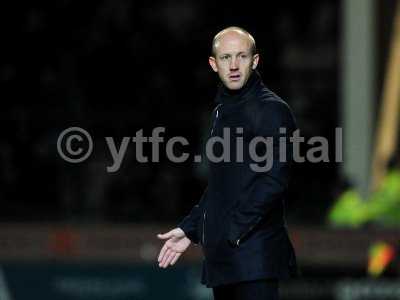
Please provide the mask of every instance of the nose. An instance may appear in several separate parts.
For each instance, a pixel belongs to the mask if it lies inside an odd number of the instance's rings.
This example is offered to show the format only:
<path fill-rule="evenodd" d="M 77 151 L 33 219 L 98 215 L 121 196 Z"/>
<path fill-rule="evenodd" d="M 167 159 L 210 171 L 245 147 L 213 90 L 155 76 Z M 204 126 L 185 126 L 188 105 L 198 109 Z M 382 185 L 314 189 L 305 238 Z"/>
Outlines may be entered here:
<path fill-rule="evenodd" d="M 230 61 L 230 69 L 231 71 L 239 69 L 238 68 L 238 59 L 237 61 L 236 57 L 233 56 Z"/>

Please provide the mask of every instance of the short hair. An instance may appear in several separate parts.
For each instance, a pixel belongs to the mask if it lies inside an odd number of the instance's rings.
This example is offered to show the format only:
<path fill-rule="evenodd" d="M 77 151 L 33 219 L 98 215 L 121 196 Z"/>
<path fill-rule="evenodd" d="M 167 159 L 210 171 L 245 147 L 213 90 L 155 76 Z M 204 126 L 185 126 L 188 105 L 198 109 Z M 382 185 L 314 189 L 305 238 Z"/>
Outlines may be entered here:
<path fill-rule="evenodd" d="M 246 30 L 240 27 L 236 26 L 231 26 L 222 30 L 215 35 L 212 42 L 211 54 L 215 57 L 216 55 L 216 43 L 218 42 L 222 35 L 229 31 L 235 31 L 239 33 L 243 34 L 247 36 L 250 42 L 250 46 L 251 54 L 253 55 L 257 53 L 256 45 L 255 40 L 251 34 Z"/>

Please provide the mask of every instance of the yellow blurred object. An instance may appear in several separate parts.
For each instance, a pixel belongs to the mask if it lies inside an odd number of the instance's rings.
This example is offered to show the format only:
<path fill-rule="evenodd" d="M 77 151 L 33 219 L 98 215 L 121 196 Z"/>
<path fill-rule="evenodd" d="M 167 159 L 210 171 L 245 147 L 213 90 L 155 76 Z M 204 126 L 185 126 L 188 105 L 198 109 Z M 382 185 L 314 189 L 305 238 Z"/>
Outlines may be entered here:
<path fill-rule="evenodd" d="M 379 224 L 383 226 L 400 226 L 400 170 L 395 169 L 388 172 L 381 183 L 379 187 L 368 199 L 364 200 L 361 197 L 355 190 L 347 190 L 339 197 L 331 209 L 328 215 L 328 220 L 330 224 L 336 226 L 357 228 L 368 222 L 371 222 Z"/>
<path fill-rule="evenodd" d="M 400 170 L 391 170 L 383 179 L 380 186 L 376 192 L 372 194 L 368 202 L 368 213 L 370 216 L 370 220 L 371 220 L 384 226 L 400 226 Z"/>
<path fill-rule="evenodd" d="M 338 199 L 334 206 L 331 210 L 328 216 L 329 220 L 332 224 L 336 226 L 355 227 L 359 227 L 364 223 L 365 219 L 365 205 L 359 193 L 354 190 L 348 190 L 343 193 Z"/>
<path fill-rule="evenodd" d="M 380 103 L 380 111 L 377 124 L 377 130 L 375 140 L 375 146 L 371 168 L 372 172 L 370 188 L 373 192 L 378 188 L 387 172 L 387 166 L 389 161 L 396 153 L 396 149 L 398 142 L 400 107 L 400 26 L 400 1 L 398 0 L 394 15 L 390 48 L 387 63 L 385 78 L 383 84 L 382 99 Z"/>
<path fill-rule="evenodd" d="M 369 250 L 368 269 L 368 274 L 374 277 L 379 277 L 385 270 L 390 263 L 394 259 L 395 255 L 395 250 L 393 246 L 387 243 L 383 242 L 377 242 L 371 246 Z"/>

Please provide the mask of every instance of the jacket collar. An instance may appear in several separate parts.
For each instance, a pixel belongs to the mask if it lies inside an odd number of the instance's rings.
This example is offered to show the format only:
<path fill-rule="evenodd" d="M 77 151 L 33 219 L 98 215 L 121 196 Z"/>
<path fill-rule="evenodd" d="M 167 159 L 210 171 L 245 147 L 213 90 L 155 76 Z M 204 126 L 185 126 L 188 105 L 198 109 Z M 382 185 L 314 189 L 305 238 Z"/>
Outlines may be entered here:
<path fill-rule="evenodd" d="M 256 69 L 251 74 L 247 82 L 241 89 L 237 90 L 231 90 L 224 86 L 222 82 L 220 84 L 215 98 L 215 102 L 222 104 L 233 104 L 248 100 L 250 96 L 255 94 L 263 85 L 260 74 Z"/>

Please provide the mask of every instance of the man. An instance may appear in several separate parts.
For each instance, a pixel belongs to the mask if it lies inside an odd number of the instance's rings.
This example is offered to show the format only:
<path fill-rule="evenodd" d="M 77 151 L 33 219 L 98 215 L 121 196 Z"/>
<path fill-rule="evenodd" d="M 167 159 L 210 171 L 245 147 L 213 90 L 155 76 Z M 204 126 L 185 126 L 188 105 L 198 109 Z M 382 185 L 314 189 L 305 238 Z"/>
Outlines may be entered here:
<path fill-rule="evenodd" d="M 170 265 L 174 265 L 191 243 L 201 244 L 204 257 L 201 283 L 213 288 L 214 299 L 252 299 L 278 299 L 278 280 L 297 275 L 296 257 L 287 232 L 284 213 L 284 196 L 287 189 L 292 149 L 289 138 L 297 128 L 291 110 L 285 102 L 265 87 L 256 69 L 259 60 L 254 39 L 247 31 L 238 27 L 229 27 L 218 33 L 214 38 L 212 46 L 212 55 L 209 59 L 210 67 L 217 73 L 222 82 L 216 97 L 217 106 L 213 114 L 210 137 L 224 137 L 227 128 L 231 147 L 226 149 L 219 144 L 214 145 L 214 157 L 220 156 L 227 149 L 231 161 L 215 161 L 208 157 L 209 169 L 208 185 L 200 201 L 175 229 L 163 234 L 158 234 L 158 238 L 166 240 L 158 258 L 159 266 L 165 268 Z M 242 149 L 235 149 L 237 137 L 241 137 L 243 145 Z M 273 143 L 253 142 L 261 137 L 263 141 L 272 138 Z M 268 161 L 259 164 L 261 158 Z"/>

